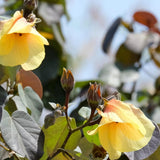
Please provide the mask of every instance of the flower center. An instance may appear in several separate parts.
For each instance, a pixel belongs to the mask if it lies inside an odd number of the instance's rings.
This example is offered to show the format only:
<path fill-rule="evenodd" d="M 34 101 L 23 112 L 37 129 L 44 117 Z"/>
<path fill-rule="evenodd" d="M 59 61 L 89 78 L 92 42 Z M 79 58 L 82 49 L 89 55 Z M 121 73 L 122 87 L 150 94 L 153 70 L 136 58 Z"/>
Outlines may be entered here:
<path fill-rule="evenodd" d="M 21 32 L 20 34 L 19 32 L 19 36 L 22 36 Z"/>

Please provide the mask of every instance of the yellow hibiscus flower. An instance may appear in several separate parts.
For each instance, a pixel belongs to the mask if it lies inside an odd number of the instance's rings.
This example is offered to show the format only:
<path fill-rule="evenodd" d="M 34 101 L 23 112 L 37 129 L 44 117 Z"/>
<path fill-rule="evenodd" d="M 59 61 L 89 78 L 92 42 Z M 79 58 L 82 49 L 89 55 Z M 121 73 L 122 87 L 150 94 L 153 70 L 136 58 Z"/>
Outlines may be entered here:
<path fill-rule="evenodd" d="M 138 150 L 142 148 L 146 145 L 147 145 L 151 138 L 155 127 L 151 121 L 145 116 L 141 110 L 130 104 L 127 104 L 123 102 L 118 100 L 113 99 L 109 101 L 105 101 L 104 105 L 105 107 L 104 112 L 103 112 L 99 110 L 98 112 L 102 117 L 101 121 L 98 127 L 94 130 L 88 132 L 89 135 L 92 135 L 98 132 L 100 142 L 103 147 L 108 153 L 111 160 L 113 160 L 117 159 L 121 156 L 121 152 L 129 152 Z"/>
<path fill-rule="evenodd" d="M 41 35 L 38 33 L 34 27 L 34 22 L 30 23 L 24 18 L 21 12 L 17 11 L 16 11 L 12 18 L 8 20 L 6 20 L 0 21 L 0 64 L 7 66 L 12 66 L 21 65 L 24 70 L 32 70 L 38 67 L 41 63 L 45 56 L 45 52 L 44 45 L 48 45 L 48 41 Z"/>

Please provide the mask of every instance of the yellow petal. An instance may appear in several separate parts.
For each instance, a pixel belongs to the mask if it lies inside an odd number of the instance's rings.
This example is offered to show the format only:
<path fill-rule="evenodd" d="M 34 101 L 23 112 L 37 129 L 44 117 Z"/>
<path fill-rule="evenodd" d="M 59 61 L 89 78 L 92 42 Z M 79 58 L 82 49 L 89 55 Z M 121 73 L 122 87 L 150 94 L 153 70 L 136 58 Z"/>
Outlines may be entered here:
<path fill-rule="evenodd" d="M 39 42 L 40 40 L 43 44 L 48 45 L 49 45 L 49 44 L 46 38 L 44 37 L 38 32 L 37 31 L 36 29 L 32 28 L 31 32 L 30 33 L 38 37 L 39 38 Z"/>
<path fill-rule="evenodd" d="M 98 128 L 100 127 L 98 127 L 93 130 L 87 132 L 88 135 L 94 135 L 98 132 Z"/>
<path fill-rule="evenodd" d="M 40 34 L 44 37 L 48 39 L 53 40 L 54 38 L 53 34 L 47 32 L 39 31 Z"/>
<path fill-rule="evenodd" d="M 27 34 L 22 35 L 16 34 L 9 34 L 11 35 L 6 35 L 1 38 L 0 41 L 0 62 L 2 65 L 9 66 L 14 66 L 19 65 L 23 63 L 28 59 L 29 53 L 27 42 Z"/>
<path fill-rule="evenodd" d="M 17 33 L 30 33 L 33 25 L 35 24 L 31 23 L 28 23 L 24 17 L 23 17 L 19 19 L 13 24 L 13 25 L 11 29 L 9 30 L 8 34 Z"/>
<path fill-rule="evenodd" d="M 109 121 L 117 122 L 121 122 L 122 121 L 123 122 L 131 123 L 138 127 L 144 135 L 145 133 L 145 129 L 143 125 L 138 118 L 133 112 L 129 104 L 123 102 L 118 100 L 112 99 L 112 100 L 107 102 L 106 107 L 104 113 L 106 113 L 108 117 Z M 120 121 L 118 121 L 118 120 L 119 117 L 119 120 L 122 120 Z"/>
<path fill-rule="evenodd" d="M 119 158 L 121 156 L 121 152 L 115 149 L 114 146 L 113 147 L 111 140 L 112 142 L 112 138 L 111 137 L 115 135 L 111 135 L 116 131 L 116 126 L 115 129 L 113 125 L 112 127 L 110 122 L 110 124 L 104 125 L 100 127 L 99 128 L 99 138 L 100 142 L 104 149 L 108 152 L 110 160 L 114 160 Z"/>
<path fill-rule="evenodd" d="M 99 110 L 98 109 L 98 113 L 103 117 L 100 122 L 100 125 L 104 125 L 108 123 L 115 122 L 123 122 L 123 121 L 116 113 L 112 111 L 108 111 L 105 113 Z"/>
<path fill-rule="evenodd" d="M 110 131 L 110 140 L 115 149 L 121 152 L 128 152 L 141 149 L 143 147 L 147 144 L 141 143 L 141 141 L 144 137 L 139 130 L 132 125 L 127 123 L 122 123 L 114 124 L 116 123 L 111 123 L 110 125 L 109 123 Z"/>
<path fill-rule="evenodd" d="M 45 51 L 44 46 L 42 42 L 38 36 L 31 34 L 29 34 L 28 37 L 28 41 L 29 53 L 29 57 L 27 61 L 21 65 L 24 70 L 32 70 L 38 68 L 36 67 L 40 67 L 39 66 L 43 60 L 45 56 Z"/>
<path fill-rule="evenodd" d="M 18 19 L 22 18 L 22 14 L 18 11 L 16 11 L 12 18 L 11 18 L 7 20 L 2 21 L 3 25 L 2 32 L 1 30 L 0 37 L 2 37 L 5 33 L 6 35 Z"/>

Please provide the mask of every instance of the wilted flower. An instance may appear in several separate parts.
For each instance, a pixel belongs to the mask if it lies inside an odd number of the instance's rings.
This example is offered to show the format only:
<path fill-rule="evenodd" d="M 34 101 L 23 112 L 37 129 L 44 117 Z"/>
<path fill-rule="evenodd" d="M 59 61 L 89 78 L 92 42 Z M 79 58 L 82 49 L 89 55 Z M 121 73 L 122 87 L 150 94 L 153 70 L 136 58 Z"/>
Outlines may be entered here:
<path fill-rule="evenodd" d="M 108 153 L 111 160 L 113 160 L 117 159 L 121 156 L 121 152 L 129 152 L 141 149 L 142 148 L 146 145 L 147 145 L 151 138 L 155 127 L 151 121 L 145 116 L 141 110 L 130 104 L 127 104 L 123 102 L 118 100 L 113 99 L 109 101 L 105 101 L 104 106 L 105 107 L 104 112 L 100 111 L 97 112 L 102 116 L 102 117 L 101 121 L 99 125 L 95 130 L 88 132 L 89 135 L 92 135 L 98 132 L 100 142 L 103 147 Z"/>
<path fill-rule="evenodd" d="M 48 45 L 48 41 L 41 35 L 38 33 L 34 27 L 34 22 L 29 23 L 23 16 L 21 12 L 17 11 L 16 11 L 12 18 L 8 20 L 6 20 L 0 21 L 0 64 L 7 66 L 12 66 L 21 65 L 24 70 L 32 70 L 38 67 L 41 63 L 45 56 L 45 52 L 44 45 Z"/>

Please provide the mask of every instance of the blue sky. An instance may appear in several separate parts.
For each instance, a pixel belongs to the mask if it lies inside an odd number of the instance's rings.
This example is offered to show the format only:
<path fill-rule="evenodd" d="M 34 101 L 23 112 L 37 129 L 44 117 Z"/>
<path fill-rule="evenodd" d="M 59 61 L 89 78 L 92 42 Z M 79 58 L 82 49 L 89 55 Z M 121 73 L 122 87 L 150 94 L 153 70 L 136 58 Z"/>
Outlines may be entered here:
<path fill-rule="evenodd" d="M 152 12 L 156 16 L 159 21 L 160 19 L 160 0 L 67 0 L 67 7 L 71 20 L 68 22 L 64 16 L 61 21 L 63 33 L 66 39 L 66 49 L 68 53 L 72 54 L 75 63 L 70 66 L 75 73 L 75 77 L 79 80 L 89 79 L 92 78 L 96 78 L 99 70 L 103 65 L 105 63 L 107 63 L 113 60 L 113 57 L 110 57 L 102 52 L 101 47 L 102 41 L 105 34 L 108 28 L 111 24 L 117 17 L 121 17 L 125 20 L 129 22 L 132 20 L 132 16 L 135 11 L 140 10 L 144 10 Z M 124 29 L 119 29 L 117 34 L 114 40 L 111 48 L 111 52 L 115 52 L 118 46 L 126 39 L 127 33 Z"/>

